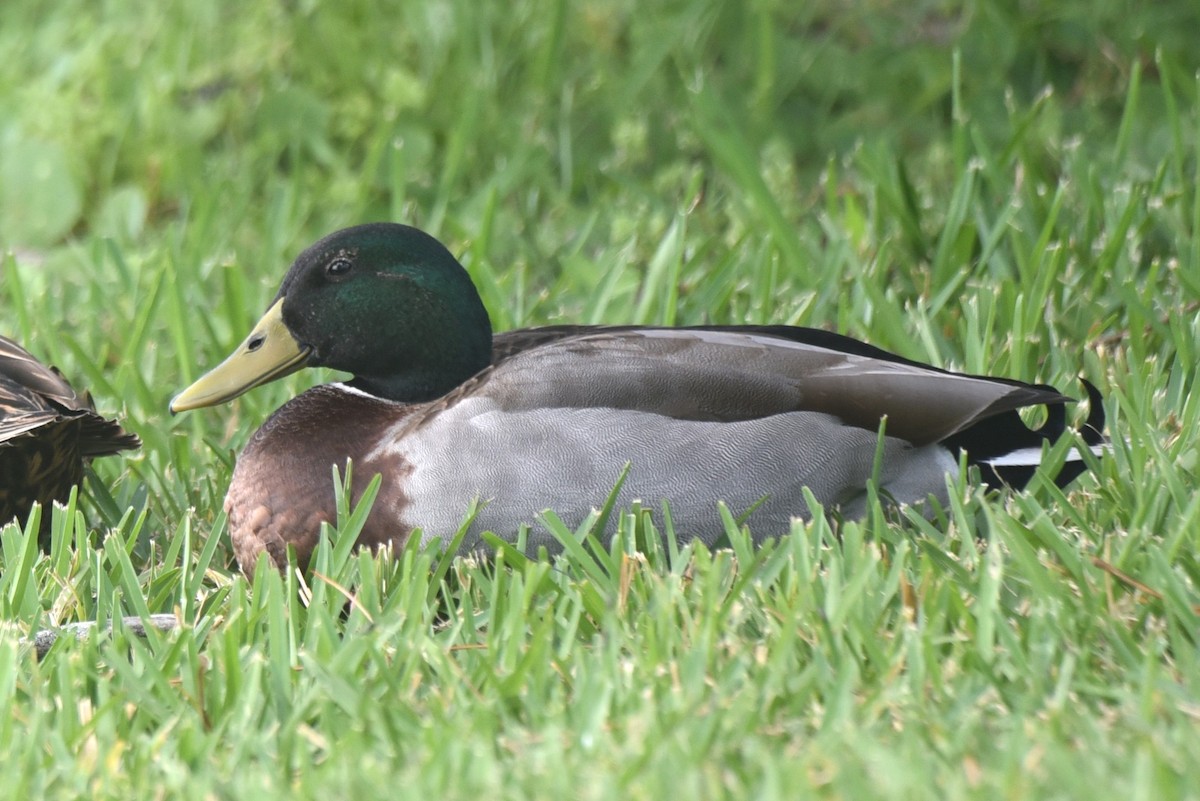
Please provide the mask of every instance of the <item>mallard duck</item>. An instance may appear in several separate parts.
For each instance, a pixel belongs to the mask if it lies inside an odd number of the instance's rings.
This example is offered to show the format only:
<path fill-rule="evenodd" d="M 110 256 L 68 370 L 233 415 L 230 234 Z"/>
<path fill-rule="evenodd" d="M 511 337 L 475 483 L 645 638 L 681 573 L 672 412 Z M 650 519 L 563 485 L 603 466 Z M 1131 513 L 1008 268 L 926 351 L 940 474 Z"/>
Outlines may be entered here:
<path fill-rule="evenodd" d="M 786 326 L 613 327 L 558 326 L 493 333 L 487 312 L 466 271 L 440 241 L 413 227 L 380 222 L 338 231 L 310 246 L 292 263 L 270 308 L 231 356 L 172 400 L 172 413 L 218 404 L 308 365 L 323 365 L 353 374 L 350 381 L 317 386 L 286 403 L 253 435 L 237 461 L 225 503 L 235 554 L 248 575 L 263 551 L 282 567 L 290 546 L 304 565 L 317 541 L 321 522 L 336 520 L 331 466 L 353 460 L 354 498 L 377 473 L 384 483 L 359 539 L 362 545 L 401 544 L 418 528 L 424 540 L 454 534 L 473 498 L 483 502 L 462 548 L 477 549 L 483 530 L 511 538 L 528 522 L 530 547 L 558 545 L 538 523 L 538 512 L 551 508 L 569 525 L 578 522 L 611 491 L 627 463 L 631 465 L 618 502 L 640 499 L 652 508 L 668 500 L 677 533 L 714 543 L 723 533 L 716 505 L 723 500 L 761 537 L 785 533 L 793 517 L 808 516 L 801 488 L 848 517 L 864 513 L 882 419 L 886 418 L 878 485 L 897 502 L 914 504 L 947 497 L 946 474 L 957 472 L 961 452 L 988 484 L 1024 485 L 1043 449 L 1065 432 L 1065 397 L 1052 387 L 950 372 L 912 361 L 836 333 Z M 1097 392 L 1088 385 L 1091 404 L 1082 439 L 1099 444 L 1104 417 Z M 1027 428 L 1016 410 L 1038 404 L 1048 407 L 1048 421 L 1038 429 Z M 1065 484 L 1084 468 L 1077 452 L 1056 478 Z"/>
<path fill-rule="evenodd" d="M 50 506 L 52 501 L 66 502 L 72 487 L 82 482 L 85 460 L 141 446 L 139 437 L 127 432 L 116 422 L 97 414 L 88 394 L 78 395 L 55 368 L 42 364 L 23 348 L 8 338 L 0 336 L 0 526 L 16 517 L 24 526 L 33 502 L 38 501 L 43 509 L 40 527 L 40 538 L 44 547 L 50 530 Z"/>

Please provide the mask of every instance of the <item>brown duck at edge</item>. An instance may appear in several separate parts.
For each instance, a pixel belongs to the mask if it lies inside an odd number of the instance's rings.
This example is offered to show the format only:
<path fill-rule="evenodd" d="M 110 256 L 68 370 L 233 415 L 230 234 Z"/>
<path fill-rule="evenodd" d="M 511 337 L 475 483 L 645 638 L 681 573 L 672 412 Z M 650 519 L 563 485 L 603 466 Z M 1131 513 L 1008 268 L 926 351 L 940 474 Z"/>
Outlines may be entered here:
<path fill-rule="evenodd" d="M 173 413 L 221 403 L 261 384 L 313 364 L 347 371 L 353 380 L 314 387 L 284 405 L 254 434 L 238 459 L 226 500 L 233 546 L 243 570 L 250 573 L 262 553 L 281 566 L 290 547 L 304 564 L 318 541 L 320 522 L 335 520 L 331 467 L 353 459 L 356 497 L 376 473 L 384 482 L 360 537 L 362 545 L 401 544 L 419 528 L 425 541 L 453 536 L 472 500 L 482 501 L 462 550 L 479 549 L 483 530 L 511 539 L 528 522 L 530 547 L 560 547 L 537 517 L 550 508 L 572 528 L 608 495 L 627 462 L 631 466 L 617 506 L 639 499 L 652 510 L 669 500 L 676 534 L 714 543 L 723 535 L 716 501 L 725 501 L 736 515 L 753 508 L 746 521 L 756 538 L 786 534 L 793 518 L 810 516 L 802 490 L 846 516 L 863 515 L 877 453 L 881 420 L 887 418 L 877 479 L 884 493 L 900 503 L 946 502 L 946 475 L 957 472 L 962 453 L 988 485 L 1021 488 L 1037 468 L 1043 447 L 1066 434 L 1065 396 L 1048 386 L 940 370 L 830 332 L 786 326 L 704 326 L 692 328 L 560 326 L 492 334 L 490 321 L 467 272 L 439 241 L 409 226 L 382 223 L 341 230 L 308 247 L 294 262 L 269 310 L 234 354 L 171 401 Z M 1104 416 L 1098 393 L 1085 382 L 1091 403 L 1081 440 L 1094 451 L 1103 440 Z M 1025 426 L 1017 410 L 1040 404 L 1048 408 L 1047 422 L 1035 430 Z M 1085 469 L 1084 455 L 1073 451 L 1055 480 L 1065 484 Z"/>
<path fill-rule="evenodd" d="M 10 522 L 15 516 L 24 526 L 34 501 L 43 507 L 38 537 L 44 547 L 49 534 L 52 502 L 65 503 L 72 487 L 82 482 L 85 460 L 139 447 L 139 437 L 123 430 L 119 424 L 96 413 L 89 394 L 77 394 L 56 368 L 44 365 L 11 339 L 0 336 L 0 525 Z"/>

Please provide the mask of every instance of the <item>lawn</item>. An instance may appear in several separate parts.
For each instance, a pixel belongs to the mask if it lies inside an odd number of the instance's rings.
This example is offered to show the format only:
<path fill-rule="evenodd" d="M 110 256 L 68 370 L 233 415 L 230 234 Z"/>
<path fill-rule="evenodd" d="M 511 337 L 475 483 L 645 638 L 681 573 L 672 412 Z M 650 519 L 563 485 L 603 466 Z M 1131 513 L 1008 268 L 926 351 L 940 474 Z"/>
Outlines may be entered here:
<path fill-rule="evenodd" d="M 57 367 L 145 441 L 140 452 L 98 460 L 78 501 L 54 511 L 51 552 L 13 525 L 0 532 L 0 797 L 25 798 L 923 798 L 1198 798 L 1200 789 L 1200 389 L 1200 12 L 1192 2 L 759 2 L 601 0 L 368 2 L 4 0 L 0 15 L 0 330 Z M 564 322 L 788 323 L 829 328 L 939 366 L 1054 384 L 1078 395 L 1083 376 L 1105 393 L 1112 447 L 1094 471 L 1063 491 L 1039 476 L 1025 493 L 984 494 L 960 480 L 948 510 L 932 520 L 883 512 L 835 528 L 822 519 L 757 548 L 730 520 L 728 548 L 711 551 L 673 535 L 660 508 L 619 509 L 621 536 L 551 561 L 504 551 L 479 563 L 412 548 L 386 557 L 349 548 L 363 509 L 347 509 L 305 577 L 261 571 L 250 585 L 234 565 L 221 506 L 235 455 L 273 408 L 328 375 L 306 371 L 219 408 L 170 417 L 167 400 L 230 350 L 266 308 L 291 258 L 317 237 L 348 224 L 387 219 L 418 225 L 443 239 L 473 275 L 497 329 Z M 176 632 L 61 639 L 40 662 L 25 637 L 61 623 L 174 612 Z"/>

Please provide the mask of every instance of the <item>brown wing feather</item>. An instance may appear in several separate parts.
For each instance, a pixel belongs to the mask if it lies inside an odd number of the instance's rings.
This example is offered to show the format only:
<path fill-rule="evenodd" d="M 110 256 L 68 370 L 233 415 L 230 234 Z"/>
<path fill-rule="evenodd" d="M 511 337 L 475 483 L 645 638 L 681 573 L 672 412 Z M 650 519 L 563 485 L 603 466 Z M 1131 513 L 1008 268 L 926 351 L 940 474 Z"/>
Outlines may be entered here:
<path fill-rule="evenodd" d="M 76 393 L 56 368 L 44 365 L 18 344 L 0 335 L 0 445 L 64 419 L 80 418 L 79 449 L 83 457 L 101 456 L 140 446 L 140 441 L 136 435 L 125 432 L 119 424 L 96 413 L 89 397 Z"/>
<path fill-rule="evenodd" d="M 51 409 L 50 402 L 69 410 L 82 410 L 91 408 L 89 404 L 78 396 L 56 368 L 44 365 L 23 348 L 10 339 L 0 336 L 0 403 L 5 409 L 10 404 L 29 404 L 30 408 Z"/>

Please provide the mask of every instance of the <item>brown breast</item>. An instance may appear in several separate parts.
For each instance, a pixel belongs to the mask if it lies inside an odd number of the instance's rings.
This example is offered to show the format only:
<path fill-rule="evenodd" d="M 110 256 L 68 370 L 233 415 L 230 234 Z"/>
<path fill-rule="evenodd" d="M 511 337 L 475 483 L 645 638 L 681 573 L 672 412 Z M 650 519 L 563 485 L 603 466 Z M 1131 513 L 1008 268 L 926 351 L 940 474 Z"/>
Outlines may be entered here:
<path fill-rule="evenodd" d="M 254 435 L 237 461 L 225 503 L 235 554 L 244 573 L 250 578 L 260 554 L 265 551 L 278 568 L 287 567 L 287 547 L 294 547 L 299 565 L 305 566 L 318 542 L 321 522 L 336 523 L 336 508 L 332 468 L 336 465 L 343 476 L 348 458 L 353 461 L 352 507 L 375 475 L 383 475 L 383 485 L 359 538 L 360 544 L 374 547 L 389 543 L 402 547 L 410 532 L 397 521 L 405 503 L 402 480 L 408 468 L 399 457 L 386 454 L 367 459 L 380 443 L 382 432 L 404 420 L 416 408 L 354 393 L 332 385 L 322 385 L 307 391 L 278 409 Z"/>

